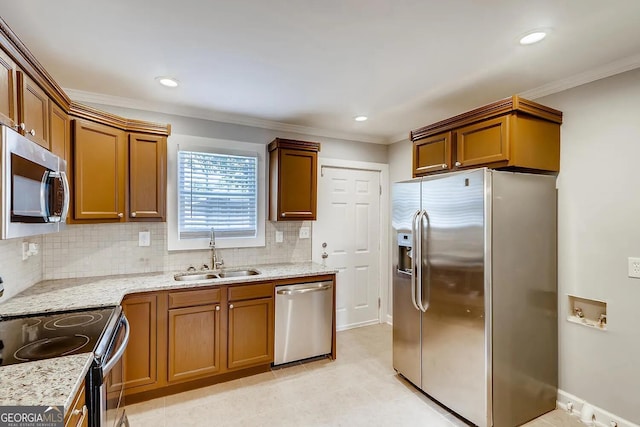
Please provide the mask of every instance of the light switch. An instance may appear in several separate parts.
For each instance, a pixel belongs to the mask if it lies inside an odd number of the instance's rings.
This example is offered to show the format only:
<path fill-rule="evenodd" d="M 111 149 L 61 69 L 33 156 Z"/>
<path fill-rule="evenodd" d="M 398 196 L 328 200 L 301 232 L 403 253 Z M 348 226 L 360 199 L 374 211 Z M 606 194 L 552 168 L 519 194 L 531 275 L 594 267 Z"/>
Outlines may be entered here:
<path fill-rule="evenodd" d="M 143 231 L 139 232 L 139 240 L 138 245 L 142 247 L 143 246 L 150 246 L 150 231 Z"/>
<path fill-rule="evenodd" d="M 276 231 L 275 234 L 275 242 L 278 243 L 282 243 L 283 241 L 283 232 L 281 231 Z"/>
<path fill-rule="evenodd" d="M 305 239 L 310 238 L 310 231 L 309 227 L 300 227 L 299 232 L 299 238 L 301 239 Z"/>

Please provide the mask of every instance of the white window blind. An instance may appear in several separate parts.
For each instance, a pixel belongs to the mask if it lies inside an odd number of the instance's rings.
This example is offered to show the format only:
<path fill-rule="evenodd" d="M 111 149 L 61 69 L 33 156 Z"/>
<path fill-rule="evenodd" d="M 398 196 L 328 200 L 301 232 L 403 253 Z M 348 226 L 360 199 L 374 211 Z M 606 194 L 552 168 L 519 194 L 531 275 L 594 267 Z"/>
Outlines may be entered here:
<path fill-rule="evenodd" d="M 186 151 L 178 151 L 178 229 L 179 239 L 208 238 L 212 227 L 215 229 L 216 238 L 256 237 L 257 232 L 257 223 L 258 155 L 236 155 L 217 153 Z"/>

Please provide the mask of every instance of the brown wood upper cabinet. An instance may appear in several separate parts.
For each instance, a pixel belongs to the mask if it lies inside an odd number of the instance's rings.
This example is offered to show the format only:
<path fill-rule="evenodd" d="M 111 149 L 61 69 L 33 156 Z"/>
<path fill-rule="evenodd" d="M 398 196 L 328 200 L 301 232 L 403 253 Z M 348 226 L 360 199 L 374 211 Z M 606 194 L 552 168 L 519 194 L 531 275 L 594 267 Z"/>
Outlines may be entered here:
<path fill-rule="evenodd" d="M 18 119 L 20 131 L 28 138 L 47 149 L 50 149 L 49 136 L 49 99 L 45 92 L 23 72 L 19 70 L 17 71 L 18 91 Z"/>
<path fill-rule="evenodd" d="M 9 56 L 0 49 L 0 123 L 13 128 L 17 125 L 17 114 L 16 109 L 17 105 L 16 96 L 16 66 Z"/>
<path fill-rule="evenodd" d="M 163 221 L 165 217 L 166 173 L 166 136 L 126 132 L 117 128 L 84 120 L 74 119 L 73 145 L 74 220 L 100 222 L 151 221 Z"/>
<path fill-rule="evenodd" d="M 413 143 L 413 177 L 445 171 L 484 166 L 494 168 L 536 170 L 551 172 L 559 171 L 561 112 L 534 102 L 515 96 L 425 127 L 412 131 L 411 136 Z"/>
<path fill-rule="evenodd" d="M 71 137 L 70 132 L 70 122 L 68 114 L 61 108 L 53 102 L 49 102 L 49 135 L 50 149 L 53 153 L 67 161 L 67 171 L 72 167 L 70 160 L 70 141 Z"/>
<path fill-rule="evenodd" d="M 269 145 L 270 174 L 269 220 L 274 221 L 299 220 L 315 220 L 317 207 L 317 154 L 320 149 L 320 143 L 275 138 Z"/>
<path fill-rule="evenodd" d="M 125 186 L 127 171 L 126 133 L 121 130 L 108 126 L 82 120 L 74 120 L 74 139 L 73 147 L 74 171 L 73 175 L 74 189 L 74 218 L 82 220 L 104 219 L 119 221 L 125 221 Z"/>
<path fill-rule="evenodd" d="M 130 133 L 129 138 L 129 220 L 142 220 L 150 218 L 165 219 L 166 175 L 166 138 L 162 136 L 137 133 Z"/>

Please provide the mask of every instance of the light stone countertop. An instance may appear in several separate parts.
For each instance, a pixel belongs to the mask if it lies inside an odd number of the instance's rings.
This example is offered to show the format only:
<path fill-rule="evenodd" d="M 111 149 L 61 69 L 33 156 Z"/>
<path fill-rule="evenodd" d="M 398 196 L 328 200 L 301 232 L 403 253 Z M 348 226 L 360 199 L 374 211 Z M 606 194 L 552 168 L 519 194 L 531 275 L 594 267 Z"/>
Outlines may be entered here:
<path fill-rule="evenodd" d="M 81 354 L 66 356 L 0 367 L 0 406 L 32 406 L 36 405 L 51 406 L 64 406 L 64 414 L 68 411 L 74 397 L 86 375 L 93 359 L 93 353 L 85 353 Z"/>
<path fill-rule="evenodd" d="M 305 263 L 273 264 L 251 266 L 245 268 L 254 268 L 261 272 L 257 275 L 220 279 L 193 281 L 176 281 L 173 274 L 185 272 L 156 273 L 50 280 L 40 282 L 5 302 L 0 304 L 0 317 L 18 316 L 31 314 L 120 305 L 125 295 L 132 293 L 201 287 L 300 277 L 337 273 L 337 270 L 314 263 Z M 240 269 L 244 267 L 233 267 L 228 270 Z"/>
<path fill-rule="evenodd" d="M 200 281 L 174 281 L 173 274 L 185 272 L 156 273 L 50 280 L 40 282 L 5 302 L 0 304 L 0 317 L 18 316 L 31 314 L 120 305 L 125 295 L 133 293 L 191 288 L 292 278 L 301 278 L 319 275 L 337 273 L 337 270 L 314 263 L 275 264 L 250 266 L 260 271 L 259 275 Z M 72 399 L 86 375 L 93 358 L 92 352 L 78 355 L 67 356 L 0 367 L 0 406 L 15 405 L 64 405 L 66 414 Z M 235 267 L 228 270 L 240 269 L 244 267 Z"/>

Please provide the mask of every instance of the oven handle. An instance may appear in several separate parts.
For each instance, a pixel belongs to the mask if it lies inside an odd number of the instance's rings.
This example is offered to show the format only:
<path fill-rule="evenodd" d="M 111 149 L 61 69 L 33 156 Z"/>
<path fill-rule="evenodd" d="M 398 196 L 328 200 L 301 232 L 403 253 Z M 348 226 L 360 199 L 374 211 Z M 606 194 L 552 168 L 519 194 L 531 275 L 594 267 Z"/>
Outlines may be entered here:
<path fill-rule="evenodd" d="M 129 323 L 125 316 L 123 316 L 122 321 L 124 325 L 125 331 L 125 335 L 123 340 L 120 346 L 109 360 L 103 367 L 103 377 L 105 377 L 113 368 L 118 362 L 122 356 L 127 346 L 129 340 L 130 332 L 130 328 Z"/>

